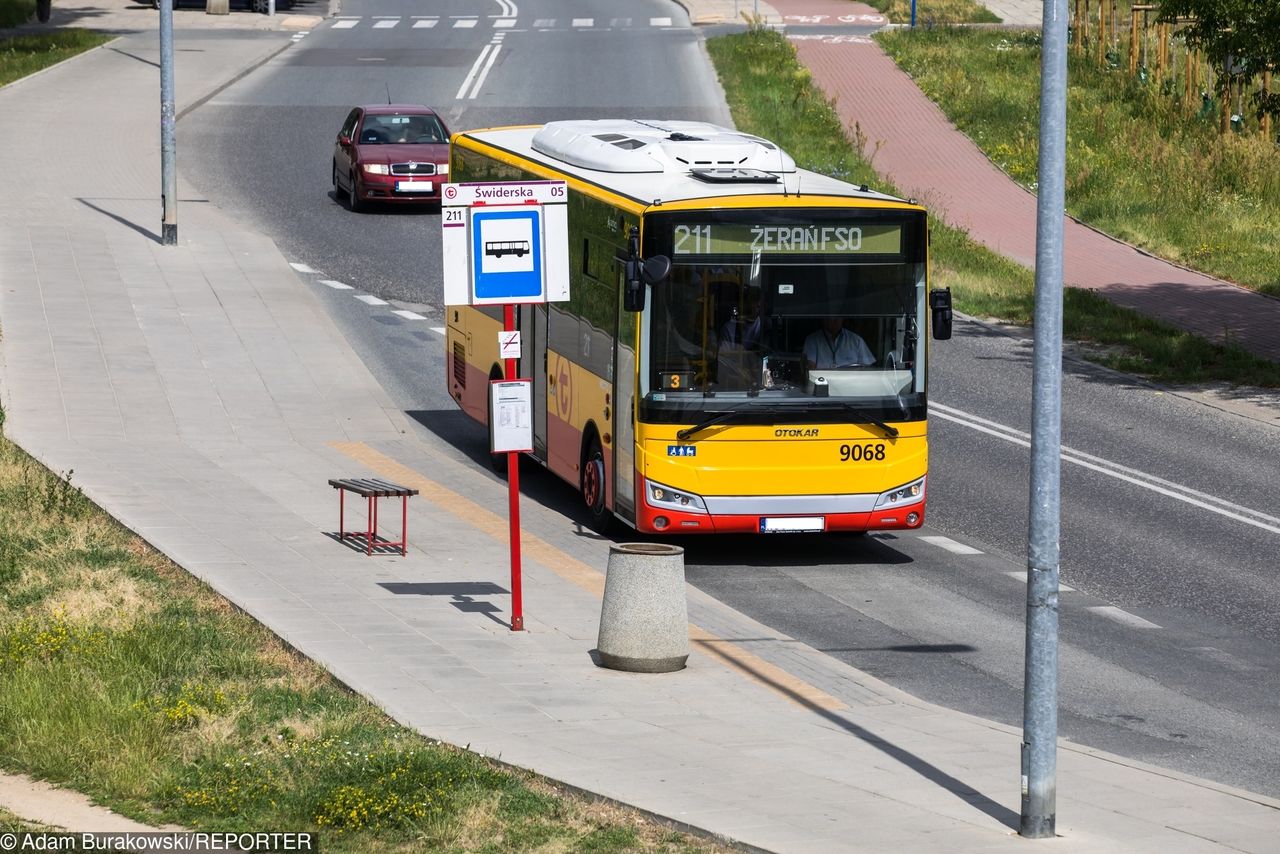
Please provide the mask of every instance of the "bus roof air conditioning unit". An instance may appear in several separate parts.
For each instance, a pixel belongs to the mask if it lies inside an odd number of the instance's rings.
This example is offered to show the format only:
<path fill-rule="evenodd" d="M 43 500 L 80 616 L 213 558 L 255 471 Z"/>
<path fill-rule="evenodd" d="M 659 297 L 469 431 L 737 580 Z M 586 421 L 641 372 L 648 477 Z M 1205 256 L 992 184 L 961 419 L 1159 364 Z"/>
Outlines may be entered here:
<path fill-rule="evenodd" d="M 685 121 L 595 120 L 550 122 L 534 135 L 530 146 L 537 152 L 577 167 L 615 173 L 687 173 L 691 170 L 717 172 L 769 173 L 773 175 L 796 172 L 794 160 L 770 141 L 708 123 Z M 729 178 L 741 182 L 747 178 Z"/>

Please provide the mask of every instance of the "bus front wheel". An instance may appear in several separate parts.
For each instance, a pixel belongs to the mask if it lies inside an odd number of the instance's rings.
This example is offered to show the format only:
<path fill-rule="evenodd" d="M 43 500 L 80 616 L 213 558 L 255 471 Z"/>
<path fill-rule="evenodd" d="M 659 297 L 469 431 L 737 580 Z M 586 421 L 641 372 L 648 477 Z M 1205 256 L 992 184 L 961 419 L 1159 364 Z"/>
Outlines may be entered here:
<path fill-rule="evenodd" d="M 591 526 L 600 533 L 605 533 L 611 526 L 613 518 L 606 505 L 606 475 L 603 451 L 598 438 L 593 435 L 584 454 L 580 480 L 580 488 Z"/>

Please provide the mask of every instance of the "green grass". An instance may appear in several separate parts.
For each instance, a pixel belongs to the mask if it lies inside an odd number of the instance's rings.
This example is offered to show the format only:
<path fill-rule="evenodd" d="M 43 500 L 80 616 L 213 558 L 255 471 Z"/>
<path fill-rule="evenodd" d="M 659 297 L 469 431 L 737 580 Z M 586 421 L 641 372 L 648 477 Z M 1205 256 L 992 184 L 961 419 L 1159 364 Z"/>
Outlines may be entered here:
<path fill-rule="evenodd" d="M 36 9 L 36 0 L 0 0 L 0 29 L 14 27 L 33 19 Z"/>
<path fill-rule="evenodd" d="M 1182 105 L 1181 86 L 1144 84 L 1120 70 L 1100 69 L 1095 62 L 1073 56 L 1070 67 L 1066 200 L 1069 213 L 1083 221 L 1168 260 L 1280 297 L 1280 166 L 1280 151 L 1257 133 L 1218 135 L 1216 112 L 1199 119 L 1192 105 Z M 1035 189 L 1038 143 L 1039 34 L 947 30 L 883 33 L 876 38 L 949 117 L 1016 181 Z"/>
<path fill-rule="evenodd" d="M 861 156 L 863 139 L 859 127 L 845 128 L 827 99 L 812 85 L 810 73 L 797 62 L 793 48 L 780 35 L 759 29 L 711 39 L 707 45 L 722 83 L 737 127 L 777 142 L 792 155 L 800 166 L 849 181 L 896 193 Z M 1090 292 L 1068 288 L 1064 296 L 1064 333 L 1073 340 L 1096 346 L 1092 358 L 1101 364 L 1175 384 L 1219 382 L 1280 388 L 1280 365 L 1253 356 L 1238 347 L 1218 345 L 1114 305 Z M 934 218 L 931 228 L 933 284 L 952 288 L 958 308 L 965 313 L 1030 325 L 1034 301 L 1034 280 L 1031 271 L 970 240 L 965 233 Z"/>
<path fill-rule="evenodd" d="M 34 33 L 0 39 L 0 86 L 31 74 L 109 41 L 113 36 L 86 30 L 73 28 L 59 31 Z"/>
<path fill-rule="evenodd" d="M 74 488 L 74 472 L 58 478 L 0 437 L 0 767 L 66 785 L 136 820 L 212 830 L 315 830 L 328 851 L 716 851 L 717 846 L 674 833 L 632 811 L 563 794 L 534 775 L 512 772 L 471 753 L 440 744 L 399 726 L 110 519 Z"/>
<path fill-rule="evenodd" d="M 963 23 L 999 23 L 1001 19 L 976 0 L 917 0 L 916 7 L 917 27 L 930 27 L 936 24 Z M 911 0 L 861 0 L 885 14 L 892 23 L 911 23 Z"/>

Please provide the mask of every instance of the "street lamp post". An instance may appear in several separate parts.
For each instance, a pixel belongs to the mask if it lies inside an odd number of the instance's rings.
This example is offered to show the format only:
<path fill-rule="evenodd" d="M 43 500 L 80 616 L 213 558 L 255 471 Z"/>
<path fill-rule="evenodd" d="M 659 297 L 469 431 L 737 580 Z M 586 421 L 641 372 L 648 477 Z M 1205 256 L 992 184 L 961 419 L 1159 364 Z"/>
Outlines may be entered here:
<path fill-rule="evenodd" d="M 161 111 L 161 165 L 163 214 L 162 219 L 162 245 L 177 245 L 176 137 L 176 116 L 174 86 L 173 15 L 173 0 L 159 0 Z"/>

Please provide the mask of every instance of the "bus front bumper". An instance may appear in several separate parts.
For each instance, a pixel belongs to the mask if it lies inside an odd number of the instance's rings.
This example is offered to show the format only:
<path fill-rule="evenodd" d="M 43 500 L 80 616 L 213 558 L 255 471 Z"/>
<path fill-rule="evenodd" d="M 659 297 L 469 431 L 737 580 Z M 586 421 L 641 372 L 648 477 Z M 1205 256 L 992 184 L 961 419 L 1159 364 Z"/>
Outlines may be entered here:
<path fill-rule="evenodd" d="M 694 512 L 653 503 L 649 499 L 649 491 L 641 478 L 641 497 L 637 507 L 636 527 L 639 532 L 661 534 L 856 532 L 918 528 L 923 524 L 925 507 L 924 477 L 920 479 L 919 500 L 886 507 L 875 508 L 876 496 L 775 496 L 705 497 L 705 511 Z"/>

